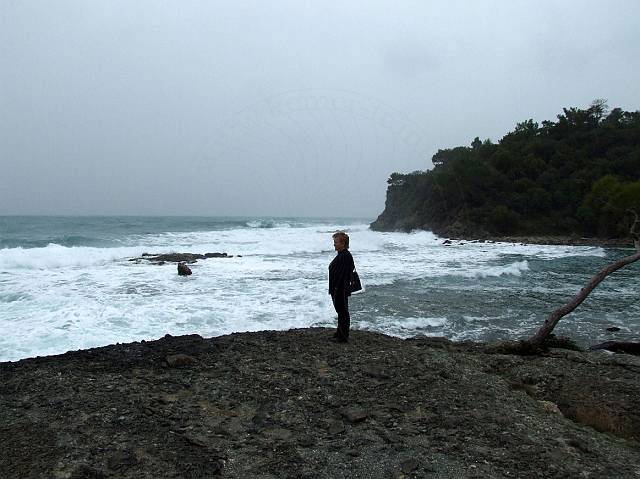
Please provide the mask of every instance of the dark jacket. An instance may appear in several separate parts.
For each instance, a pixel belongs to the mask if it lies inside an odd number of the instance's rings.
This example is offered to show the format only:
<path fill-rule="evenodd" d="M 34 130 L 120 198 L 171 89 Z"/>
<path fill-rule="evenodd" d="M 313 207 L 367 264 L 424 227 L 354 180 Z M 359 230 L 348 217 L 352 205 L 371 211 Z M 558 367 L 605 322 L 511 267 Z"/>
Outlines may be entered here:
<path fill-rule="evenodd" d="M 336 292 L 346 292 L 347 296 L 351 294 L 348 288 L 352 272 L 354 269 L 354 261 L 350 252 L 346 248 L 338 253 L 329 266 L 329 294 Z"/>

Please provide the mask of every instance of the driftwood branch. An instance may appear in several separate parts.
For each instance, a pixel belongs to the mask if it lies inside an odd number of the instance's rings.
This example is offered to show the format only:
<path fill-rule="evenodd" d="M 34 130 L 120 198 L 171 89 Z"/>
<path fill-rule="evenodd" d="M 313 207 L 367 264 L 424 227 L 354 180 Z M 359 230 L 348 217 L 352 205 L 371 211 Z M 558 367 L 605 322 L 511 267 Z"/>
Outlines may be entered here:
<path fill-rule="evenodd" d="M 640 219 L 638 213 L 632 209 L 628 209 L 627 211 L 634 215 L 634 221 L 630 229 L 630 235 L 633 240 L 636 250 L 640 252 Z"/>
<path fill-rule="evenodd" d="M 637 251 L 633 254 L 620 259 L 602 269 L 594 276 L 591 279 L 585 287 L 566 304 L 552 312 L 547 318 L 541 327 L 534 336 L 526 342 L 534 348 L 540 347 L 551 333 L 561 318 L 575 310 L 587 297 L 600 282 L 604 280 L 607 276 L 615 271 L 636 261 L 640 260 L 640 233 L 638 229 L 640 222 L 637 212 L 633 210 L 629 210 L 634 216 L 634 221 L 630 229 L 630 233 Z"/>

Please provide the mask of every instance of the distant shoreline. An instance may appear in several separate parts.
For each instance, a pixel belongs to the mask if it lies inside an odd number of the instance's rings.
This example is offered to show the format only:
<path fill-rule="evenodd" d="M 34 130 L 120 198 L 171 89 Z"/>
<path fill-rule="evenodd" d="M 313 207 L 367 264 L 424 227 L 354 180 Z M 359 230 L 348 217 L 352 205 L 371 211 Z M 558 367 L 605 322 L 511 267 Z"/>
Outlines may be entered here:
<path fill-rule="evenodd" d="M 633 243 L 631 239 L 613 239 L 591 238 L 581 238 L 569 236 L 522 235 L 524 236 L 509 236 L 497 237 L 493 236 L 485 238 L 459 238 L 449 237 L 451 238 L 442 237 L 443 240 L 450 240 L 470 242 L 499 243 L 513 243 L 524 244 L 574 246 L 594 246 L 616 248 L 634 248 Z"/>
<path fill-rule="evenodd" d="M 422 231 L 431 232 L 444 242 L 451 241 L 474 243 L 508 243 L 546 245 L 579 246 L 596 246 L 614 248 L 635 248 L 631 238 L 612 238 L 580 237 L 573 235 L 544 235 L 530 234 L 502 236 L 484 235 L 473 236 L 455 235 L 450 236 L 436 231 L 420 228 L 409 229 L 405 230 L 401 228 L 381 228 L 374 226 L 375 222 L 369 225 L 369 230 L 377 232 L 400 232 L 409 233 L 417 231 Z"/>

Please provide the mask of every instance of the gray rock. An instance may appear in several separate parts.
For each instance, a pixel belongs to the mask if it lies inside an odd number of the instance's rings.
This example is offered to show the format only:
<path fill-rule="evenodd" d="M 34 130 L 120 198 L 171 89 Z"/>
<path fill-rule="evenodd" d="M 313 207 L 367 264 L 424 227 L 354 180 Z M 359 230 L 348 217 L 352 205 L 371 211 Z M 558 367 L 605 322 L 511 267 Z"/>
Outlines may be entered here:
<path fill-rule="evenodd" d="M 184 354 L 177 354 L 173 355 L 169 355 L 166 357 L 166 361 L 169 367 L 182 367 L 196 365 L 197 361 L 194 357 Z"/>
<path fill-rule="evenodd" d="M 138 261 L 142 260 L 148 261 L 154 264 L 164 264 L 165 262 L 180 263 L 187 263 L 191 264 L 196 263 L 198 259 L 221 258 L 230 258 L 234 256 L 225 253 L 214 252 L 216 253 L 207 253 L 203 254 L 193 253 L 177 253 L 157 254 L 143 253 L 141 257 L 137 258 L 132 258 L 128 261 L 140 262 Z"/>
<path fill-rule="evenodd" d="M 418 462 L 414 459 L 409 459 L 404 461 L 403 461 L 400 466 L 403 473 L 408 474 L 416 470 L 418 466 Z"/>
<path fill-rule="evenodd" d="M 623 353 L 635 355 L 640 355 L 640 342 L 609 341 L 608 341 L 594 345 L 589 348 L 591 350 L 597 350 L 602 349 L 610 351 L 619 353 Z"/>
<path fill-rule="evenodd" d="M 329 424 L 329 426 L 327 430 L 329 434 L 333 435 L 337 435 L 345 431 L 345 427 L 343 423 L 338 421 L 334 421 Z"/>
<path fill-rule="evenodd" d="M 309 435 L 304 435 L 298 438 L 298 444 L 302 447 L 310 447 L 316 444 L 316 439 Z"/>
<path fill-rule="evenodd" d="M 363 373 L 368 376 L 377 379 L 389 379 L 391 378 L 390 374 L 389 374 L 382 369 L 378 367 L 374 366 L 370 366 L 363 368 Z"/>
<path fill-rule="evenodd" d="M 192 272 L 190 268 L 184 263 L 179 263 L 177 266 L 177 270 L 179 275 L 183 276 L 187 276 L 192 274 Z"/>
<path fill-rule="evenodd" d="M 342 410 L 341 409 L 340 413 L 348 422 L 352 423 L 359 423 L 365 421 L 369 415 L 364 411 L 359 409 L 353 408 L 346 408 Z"/>
<path fill-rule="evenodd" d="M 76 467 L 71 474 L 70 479 L 103 479 L 106 477 L 103 472 L 90 466 L 86 465 L 81 465 Z"/>

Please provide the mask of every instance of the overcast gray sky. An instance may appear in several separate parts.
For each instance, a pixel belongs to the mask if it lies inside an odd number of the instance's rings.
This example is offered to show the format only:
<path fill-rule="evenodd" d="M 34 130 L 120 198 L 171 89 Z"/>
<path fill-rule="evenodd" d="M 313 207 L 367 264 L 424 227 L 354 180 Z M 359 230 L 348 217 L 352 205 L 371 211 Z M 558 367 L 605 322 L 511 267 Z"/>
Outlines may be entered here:
<path fill-rule="evenodd" d="M 431 168 L 430 157 L 439 148 L 468 144 L 476 136 L 498 140 L 519 121 L 553 119 L 566 106 L 586 107 L 594 98 L 607 98 L 609 105 L 635 111 L 640 108 L 640 1 L 618 1 L 326 1 L 67 1 L 0 0 L 0 214 L 128 214 L 181 215 L 376 216 L 383 208 L 388 174 Z"/>

